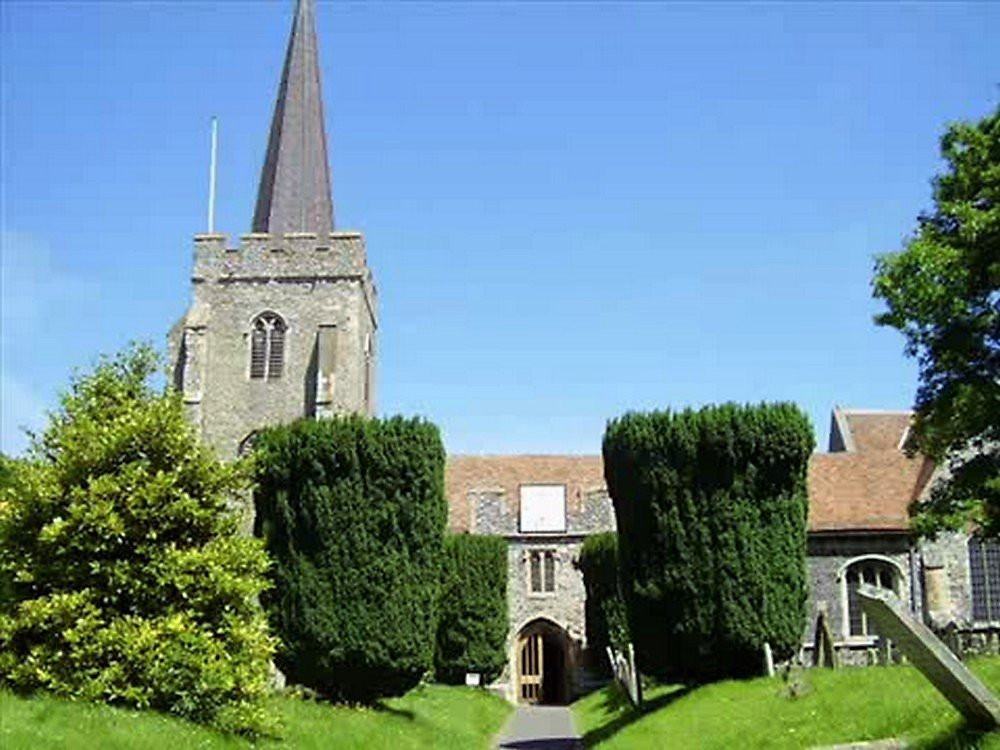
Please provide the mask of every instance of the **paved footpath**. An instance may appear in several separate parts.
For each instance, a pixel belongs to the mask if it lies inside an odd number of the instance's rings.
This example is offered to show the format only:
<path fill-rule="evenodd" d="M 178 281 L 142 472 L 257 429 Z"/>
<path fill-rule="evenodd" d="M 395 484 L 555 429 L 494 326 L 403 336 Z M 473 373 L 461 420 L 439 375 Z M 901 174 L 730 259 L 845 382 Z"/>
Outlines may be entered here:
<path fill-rule="evenodd" d="M 498 747 L 511 750 L 579 750 L 583 747 L 580 736 L 576 729 L 572 713 L 567 706 L 519 706 L 501 733 Z"/>

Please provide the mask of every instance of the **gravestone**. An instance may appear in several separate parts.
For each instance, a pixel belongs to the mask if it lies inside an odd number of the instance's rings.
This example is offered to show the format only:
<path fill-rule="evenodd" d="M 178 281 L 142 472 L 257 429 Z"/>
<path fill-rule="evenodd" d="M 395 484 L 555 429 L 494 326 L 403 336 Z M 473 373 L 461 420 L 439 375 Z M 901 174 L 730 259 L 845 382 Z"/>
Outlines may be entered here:
<path fill-rule="evenodd" d="M 625 691 L 633 705 L 637 708 L 641 708 L 642 702 L 642 690 L 641 681 L 635 658 L 634 647 L 630 641 L 624 654 L 617 652 L 610 644 L 606 646 L 607 652 L 615 679 Z"/>
<path fill-rule="evenodd" d="M 826 610 L 821 608 L 817 616 L 813 646 L 813 660 L 814 666 L 820 666 L 835 669 L 838 665 L 838 660 L 830 627 L 826 617 Z"/>
<path fill-rule="evenodd" d="M 1000 703 L 992 693 L 952 652 L 927 626 L 913 618 L 893 592 L 863 583 L 857 590 L 864 612 L 877 626 L 879 632 L 892 639 L 898 647 L 971 725 L 985 729 L 993 729 L 1000 725 Z"/>

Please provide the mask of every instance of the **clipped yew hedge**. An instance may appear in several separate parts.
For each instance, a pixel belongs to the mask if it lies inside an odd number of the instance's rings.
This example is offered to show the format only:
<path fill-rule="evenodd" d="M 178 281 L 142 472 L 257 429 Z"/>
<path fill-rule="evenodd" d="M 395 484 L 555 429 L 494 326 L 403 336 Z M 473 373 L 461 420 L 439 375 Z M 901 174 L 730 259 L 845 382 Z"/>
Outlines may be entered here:
<path fill-rule="evenodd" d="M 365 702 L 408 691 L 432 668 L 440 584 L 442 549 L 447 512 L 443 488 L 445 454 L 437 427 L 425 421 L 398 417 L 382 420 L 353 416 L 324 420 L 305 420 L 263 431 L 255 447 L 257 481 L 255 526 L 274 562 L 272 571 L 273 589 L 261 598 L 280 642 L 276 663 L 291 681 L 309 687 L 334 700 Z"/>
<path fill-rule="evenodd" d="M 606 532 L 587 537 L 581 548 L 577 565 L 583 576 L 586 594 L 585 611 L 586 638 L 593 662 L 603 674 L 610 672 L 610 666 L 605 649 L 609 644 L 621 651 L 628 641 L 627 626 L 624 604 L 620 592 L 617 548 L 618 541 L 616 532 Z"/>
<path fill-rule="evenodd" d="M 671 679 L 698 681 L 759 674 L 763 644 L 768 641 L 779 659 L 791 655 L 799 643 L 806 615 L 806 469 L 815 442 L 808 418 L 792 403 L 737 405 L 732 403 L 680 412 L 629 413 L 608 423 L 603 442 L 605 476 L 617 516 L 622 591 L 641 669 Z"/>
<path fill-rule="evenodd" d="M 456 684 L 464 683 L 465 673 L 480 673 L 483 684 L 491 682 L 500 674 L 506 662 L 505 644 L 508 627 L 507 586 L 507 544 L 502 538 L 493 536 L 475 536 L 463 534 L 446 537 L 440 606 L 435 655 L 435 674 L 439 681 Z"/>

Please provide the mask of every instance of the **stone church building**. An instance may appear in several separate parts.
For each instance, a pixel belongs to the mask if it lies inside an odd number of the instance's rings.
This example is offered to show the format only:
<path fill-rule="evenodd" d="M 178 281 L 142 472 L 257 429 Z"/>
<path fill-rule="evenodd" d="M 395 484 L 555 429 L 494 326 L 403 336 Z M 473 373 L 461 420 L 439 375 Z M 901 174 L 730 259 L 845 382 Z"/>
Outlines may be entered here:
<path fill-rule="evenodd" d="M 278 94 L 250 232 L 232 242 L 223 234 L 195 235 L 191 306 L 168 334 L 174 378 L 192 421 L 223 458 L 233 459 L 248 448 L 260 427 L 305 417 L 374 412 L 378 299 L 361 232 L 338 229 L 334 223 L 313 0 L 298 0 Z M 809 467 L 808 573 L 810 625 L 803 634 L 803 655 L 809 658 L 811 624 L 819 611 L 826 611 L 842 660 L 861 665 L 871 660 L 876 639 L 853 593 L 861 581 L 892 588 L 915 614 L 938 628 L 950 627 L 969 648 L 997 650 L 1000 630 L 1000 545 L 955 534 L 930 542 L 912 542 L 907 533 L 907 505 L 927 492 L 936 472 L 926 459 L 905 455 L 910 413 L 833 409 L 828 452 L 813 454 Z M 616 528 L 600 456 L 450 456 L 445 475 L 452 531 L 500 535 L 508 541 L 509 663 L 496 687 L 514 701 L 566 702 L 584 688 L 587 651 L 582 577 L 574 564 L 585 536 Z"/>

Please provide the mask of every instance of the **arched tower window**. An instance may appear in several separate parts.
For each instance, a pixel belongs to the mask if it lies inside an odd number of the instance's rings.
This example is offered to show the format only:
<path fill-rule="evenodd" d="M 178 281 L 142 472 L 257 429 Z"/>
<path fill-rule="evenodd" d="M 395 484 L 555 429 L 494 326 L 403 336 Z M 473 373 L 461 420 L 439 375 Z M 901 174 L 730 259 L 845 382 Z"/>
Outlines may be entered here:
<path fill-rule="evenodd" d="M 848 618 L 848 636 L 872 636 L 877 634 L 862 608 L 860 598 L 857 592 L 861 583 L 891 590 L 898 595 L 900 591 L 900 576 L 898 568 L 887 560 L 876 558 L 863 558 L 850 564 L 845 571 L 843 581 L 846 586 Z"/>
<path fill-rule="evenodd" d="M 272 312 L 264 312 L 252 322 L 251 334 L 250 379 L 275 379 L 281 377 L 283 366 L 286 325 L 281 317 Z"/>

